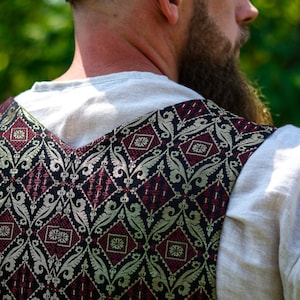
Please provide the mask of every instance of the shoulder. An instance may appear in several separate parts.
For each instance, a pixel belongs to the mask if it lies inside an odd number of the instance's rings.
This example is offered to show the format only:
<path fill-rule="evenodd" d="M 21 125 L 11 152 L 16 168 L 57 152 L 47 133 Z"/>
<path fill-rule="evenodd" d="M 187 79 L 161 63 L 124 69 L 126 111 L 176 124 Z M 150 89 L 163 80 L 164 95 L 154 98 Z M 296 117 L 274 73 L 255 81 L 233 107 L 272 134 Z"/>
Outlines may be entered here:
<path fill-rule="evenodd" d="M 238 178 L 230 199 L 222 234 L 218 263 L 219 295 L 226 299 L 242 299 L 239 291 L 243 290 L 243 299 L 279 299 L 283 299 L 283 285 L 290 287 L 284 292 L 288 299 L 299 299 L 300 293 L 300 273 L 294 271 L 299 268 L 300 246 L 300 186 L 299 182 L 300 174 L 300 128 L 289 125 L 278 129 L 271 135 L 264 142 L 254 153 L 247 162 Z M 251 297 L 245 297 L 248 293 Z"/>
<path fill-rule="evenodd" d="M 233 211 L 243 204 L 242 198 L 247 203 L 255 202 L 266 203 L 266 198 L 273 195 L 270 199 L 273 203 L 277 201 L 278 209 L 289 199 L 291 190 L 297 190 L 299 185 L 300 171 L 300 128 L 291 125 L 287 125 L 278 129 L 271 135 L 264 142 L 253 154 L 249 159 L 243 169 L 237 181 L 232 197 L 230 207 Z M 278 196 L 274 197 L 274 192 Z M 300 201 L 300 192 L 298 196 Z"/>
<path fill-rule="evenodd" d="M 251 173 L 261 173 L 260 177 L 265 176 L 269 176 L 269 188 L 273 187 L 275 189 L 282 187 L 286 190 L 292 183 L 292 179 L 294 178 L 298 181 L 294 176 L 300 176 L 300 128 L 290 125 L 285 126 L 277 129 L 260 147 L 249 160 L 249 164 L 245 166 Z"/>

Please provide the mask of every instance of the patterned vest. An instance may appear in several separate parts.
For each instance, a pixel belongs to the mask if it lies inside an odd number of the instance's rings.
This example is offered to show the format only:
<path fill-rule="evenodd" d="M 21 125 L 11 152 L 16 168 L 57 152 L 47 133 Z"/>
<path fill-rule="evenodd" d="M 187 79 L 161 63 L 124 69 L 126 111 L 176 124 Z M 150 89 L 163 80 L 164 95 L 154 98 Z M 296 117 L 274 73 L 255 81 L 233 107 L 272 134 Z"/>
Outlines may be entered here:
<path fill-rule="evenodd" d="M 115 130 L 83 148 L 73 149 L 46 129 L 13 100 L 9 99 L 0 108 L 0 299 L 145 299 L 216 299 L 216 262 L 221 230 L 229 198 L 237 177 L 248 158 L 275 129 L 271 127 L 259 126 L 229 113 L 207 100 L 192 100 L 151 113 Z"/>

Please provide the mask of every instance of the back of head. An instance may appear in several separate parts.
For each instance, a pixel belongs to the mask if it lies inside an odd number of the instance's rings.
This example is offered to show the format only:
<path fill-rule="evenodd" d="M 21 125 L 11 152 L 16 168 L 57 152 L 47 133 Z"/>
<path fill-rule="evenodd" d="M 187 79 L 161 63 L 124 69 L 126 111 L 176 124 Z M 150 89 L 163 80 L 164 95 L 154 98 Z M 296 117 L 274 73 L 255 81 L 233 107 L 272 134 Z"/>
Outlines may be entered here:
<path fill-rule="evenodd" d="M 261 101 L 259 92 L 243 75 L 240 71 L 238 59 L 233 51 L 234 46 L 208 12 L 207 0 L 188 0 L 182 1 L 160 0 L 66 0 L 71 3 L 74 16 L 76 43 L 75 59 L 78 61 L 72 66 L 81 66 L 80 76 L 85 75 L 89 77 L 124 71 L 144 71 L 162 74 L 175 81 L 187 86 L 207 98 L 211 99 L 224 108 L 248 119 L 260 123 L 271 123 L 270 114 Z M 78 69 L 74 73 L 78 75 Z"/>

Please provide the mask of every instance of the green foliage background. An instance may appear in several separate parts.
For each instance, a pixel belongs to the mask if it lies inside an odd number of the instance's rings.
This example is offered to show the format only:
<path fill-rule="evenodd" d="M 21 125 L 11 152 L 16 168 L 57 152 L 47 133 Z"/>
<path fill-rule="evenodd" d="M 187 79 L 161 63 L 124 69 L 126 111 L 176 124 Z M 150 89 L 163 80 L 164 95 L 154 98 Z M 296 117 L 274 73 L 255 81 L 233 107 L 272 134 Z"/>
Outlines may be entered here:
<path fill-rule="evenodd" d="M 256 21 L 251 25 L 251 38 L 248 44 L 243 48 L 241 60 L 243 69 L 249 76 L 253 80 L 258 82 L 262 89 L 266 101 L 270 106 L 275 124 L 278 126 L 291 123 L 300 127 L 300 0 L 253 0 L 253 4 L 259 9 L 260 14 Z"/>
<path fill-rule="evenodd" d="M 2 0 L 0 4 L 0 99 L 4 100 L 8 97 L 17 94 L 26 89 L 30 88 L 36 80 L 50 80 L 62 74 L 70 64 L 73 52 L 73 36 L 72 21 L 69 6 L 62 0 L 16 0 L 12 1 Z M 260 15 L 255 23 L 251 25 L 252 38 L 242 51 L 241 60 L 242 69 L 249 75 L 250 79 L 258 83 L 265 96 L 265 100 L 271 108 L 275 124 L 278 126 L 290 123 L 300 126 L 300 0 L 254 0 L 253 4 L 260 10 Z"/>

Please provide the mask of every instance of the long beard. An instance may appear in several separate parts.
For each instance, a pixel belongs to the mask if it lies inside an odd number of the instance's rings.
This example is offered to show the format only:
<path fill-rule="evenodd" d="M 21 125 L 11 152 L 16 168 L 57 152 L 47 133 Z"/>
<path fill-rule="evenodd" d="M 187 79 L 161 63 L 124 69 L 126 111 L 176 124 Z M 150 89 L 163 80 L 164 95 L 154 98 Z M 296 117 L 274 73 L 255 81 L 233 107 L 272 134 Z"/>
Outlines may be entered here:
<path fill-rule="evenodd" d="M 186 48 L 183 55 L 179 75 L 179 83 L 189 87 L 207 98 L 212 100 L 220 106 L 234 113 L 251 121 L 264 124 L 270 124 L 272 123 L 269 111 L 260 100 L 260 95 L 259 90 L 252 85 L 241 71 L 237 57 L 237 52 L 246 41 L 249 35 L 247 28 L 241 28 L 241 38 L 233 48 L 228 38 L 224 37 L 213 20 L 208 16 L 206 5 L 198 0 L 195 3 L 195 13 L 190 25 L 189 36 Z"/>

